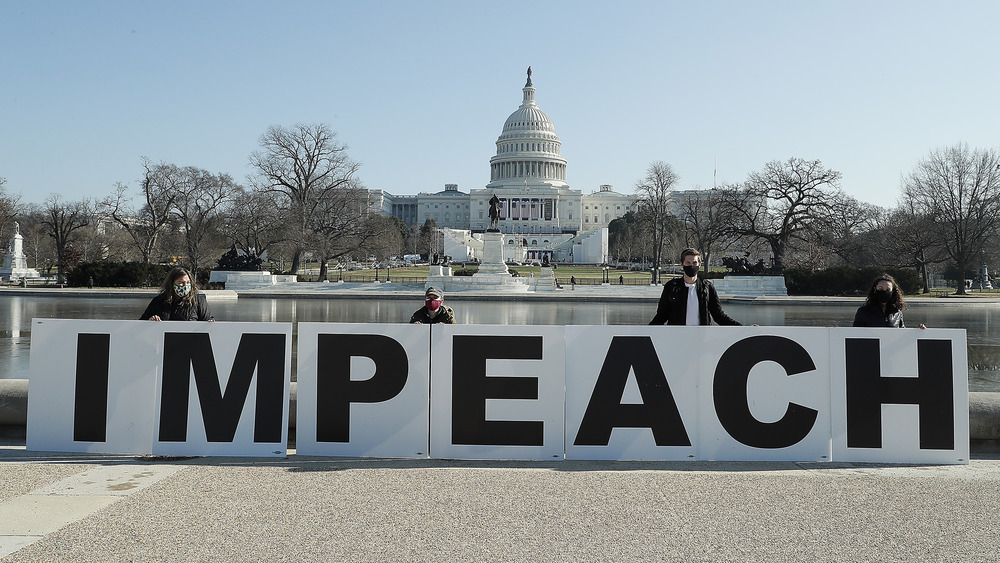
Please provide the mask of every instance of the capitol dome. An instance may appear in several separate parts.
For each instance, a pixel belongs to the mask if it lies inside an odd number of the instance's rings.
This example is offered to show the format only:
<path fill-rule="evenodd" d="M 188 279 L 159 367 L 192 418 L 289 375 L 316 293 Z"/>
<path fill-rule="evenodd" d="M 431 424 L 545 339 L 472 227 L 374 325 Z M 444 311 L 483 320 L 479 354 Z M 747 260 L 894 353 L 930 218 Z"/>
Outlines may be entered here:
<path fill-rule="evenodd" d="M 523 99 L 521 105 L 508 117 L 496 142 L 496 155 L 491 158 L 491 181 L 486 188 L 523 188 L 527 186 L 550 187 L 565 187 L 566 159 L 561 156 L 561 144 L 552 121 L 537 105 L 529 66 L 527 81 L 523 89 Z"/>

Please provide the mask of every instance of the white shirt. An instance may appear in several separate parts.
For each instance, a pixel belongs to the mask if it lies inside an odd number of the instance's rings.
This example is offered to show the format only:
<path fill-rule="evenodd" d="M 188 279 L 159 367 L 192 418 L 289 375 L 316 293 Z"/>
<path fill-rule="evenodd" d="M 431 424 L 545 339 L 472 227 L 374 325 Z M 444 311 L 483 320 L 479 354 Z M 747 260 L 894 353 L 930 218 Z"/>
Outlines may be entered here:
<path fill-rule="evenodd" d="M 685 283 L 685 285 L 688 289 L 688 293 L 686 309 L 686 319 L 685 324 L 688 326 L 699 326 L 700 324 L 698 301 L 696 290 L 696 283 L 692 284 Z"/>

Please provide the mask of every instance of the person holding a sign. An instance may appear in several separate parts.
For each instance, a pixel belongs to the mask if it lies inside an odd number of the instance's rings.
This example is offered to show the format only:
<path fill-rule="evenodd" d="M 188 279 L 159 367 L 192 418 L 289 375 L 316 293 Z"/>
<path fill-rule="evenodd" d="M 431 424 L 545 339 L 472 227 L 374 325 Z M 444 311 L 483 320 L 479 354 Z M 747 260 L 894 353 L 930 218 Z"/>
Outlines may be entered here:
<path fill-rule="evenodd" d="M 425 306 L 416 311 L 411 317 L 410 324 L 432 324 L 436 323 L 451 324 L 456 324 L 454 312 L 451 308 L 443 305 L 443 291 L 435 287 L 429 287 L 425 293 Z"/>
<path fill-rule="evenodd" d="M 712 283 L 697 276 L 701 263 L 701 254 L 697 249 L 687 248 L 681 252 L 681 262 L 684 272 L 683 277 L 671 279 L 664 286 L 654 318 L 650 321 L 649 325 L 685 325 L 689 326 L 710 325 L 713 319 L 718 325 L 741 326 L 739 322 L 726 315 L 722 309 L 717 293 Z"/>
<path fill-rule="evenodd" d="M 902 311 L 908 307 L 896 281 L 891 275 L 883 273 L 873 280 L 864 305 L 858 308 L 853 324 L 854 327 L 888 327 L 905 328 Z M 920 324 L 918 328 L 924 329 L 926 325 Z"/>
<path fill-rule="evenodd" d="M 154 297 L 140 317 L 140 320 L 165 321 L 215 321 L 214 317 L 210 312 L 205 295 L 199 292 L 193 283 L 192 277 L 183 267 L 170 270 L 162 286 L 159 294 Z"/>

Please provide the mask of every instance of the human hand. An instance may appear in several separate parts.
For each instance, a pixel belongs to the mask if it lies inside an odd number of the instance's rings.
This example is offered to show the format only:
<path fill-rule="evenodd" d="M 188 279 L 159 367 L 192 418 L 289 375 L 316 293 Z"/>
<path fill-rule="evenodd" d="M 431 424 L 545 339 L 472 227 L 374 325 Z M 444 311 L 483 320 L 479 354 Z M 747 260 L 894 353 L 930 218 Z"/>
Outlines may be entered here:
<path fill-rule="evenodd" d="M 161 321 L 161 318 L 157 315 L 153 315 L 147 320 L 154 321 Z"/>

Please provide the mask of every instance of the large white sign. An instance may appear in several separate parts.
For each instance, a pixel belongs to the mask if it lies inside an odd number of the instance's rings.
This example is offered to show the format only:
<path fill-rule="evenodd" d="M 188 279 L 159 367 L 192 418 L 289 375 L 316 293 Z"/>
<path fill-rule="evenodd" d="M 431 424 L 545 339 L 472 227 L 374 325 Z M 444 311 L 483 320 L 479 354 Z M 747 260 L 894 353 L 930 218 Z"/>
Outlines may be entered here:
<path fill-rule="evenodd" d="M 446 325 L 432 325 L 431 412 L 431 456 L 438 458 L 493 459 L 562 459 L 564 455 L 563 432 L 564 377 L 565 371 L 564 327 L 548 326 Z"/>
<path fill-rule="evenodd" d="M 831 455 L 830 416 L 829 330 L 823 329 L 693 327 L 613 327 L 566 327 L 567 348 L 577 352 L 567 357 L 567 459 L 672 460 L 702 459 L 729 460 L 763 460 L 784 459 L 828 461 Z"/>
<path fill-rule="evenodd" d="M 969 463 L 968 391 L 965 331 L 940 329 L 916 330 L 766 327 L 407 325 L 299 323 L 297 435 L 299 453 L 314 455 L 519 459 L 875 461 L 917 463 Z M 36 320 L 33 333 L 28 435 L 29 449 L 131 453 L 282 455 L 286 436 L 290 325 L 261 323 L 170 323 Z"/>
<path fill-rule="evenodd" d="M 430 332 L 425 325 L 314 323 L 299 322 L 298 326 L 297 365 L 296 450 L 298 454 L 416 458 L 428 456 L 428 412 Z"/>
<path fill-rule="evenodd" d="M 286 456 L 292 325 L 283 323 L 219 323 L 35 319 L 33 323 L 26 446 L 29 450 L 173 455 Z"/>

